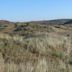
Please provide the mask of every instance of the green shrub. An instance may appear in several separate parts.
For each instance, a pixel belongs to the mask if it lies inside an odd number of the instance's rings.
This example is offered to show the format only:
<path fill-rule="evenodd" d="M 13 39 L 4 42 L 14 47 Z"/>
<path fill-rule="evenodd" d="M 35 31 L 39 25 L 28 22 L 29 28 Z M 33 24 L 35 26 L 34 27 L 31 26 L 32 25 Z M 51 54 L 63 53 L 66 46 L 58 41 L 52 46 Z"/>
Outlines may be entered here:
<path fill-rule="evenodd" d="M 64 56 L 63 52 L 55 51 L 54 50 L 51 54 L 51 55 L 59 58 L 62 59 Z"/>

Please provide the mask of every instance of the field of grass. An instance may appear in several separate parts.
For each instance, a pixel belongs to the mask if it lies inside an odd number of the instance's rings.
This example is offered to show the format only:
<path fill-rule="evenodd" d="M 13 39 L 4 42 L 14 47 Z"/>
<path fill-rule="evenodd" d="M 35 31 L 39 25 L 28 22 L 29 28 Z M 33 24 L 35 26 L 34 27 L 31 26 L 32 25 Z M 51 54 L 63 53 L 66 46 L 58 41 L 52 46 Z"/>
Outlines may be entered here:
<path fill-rule="evenodd" d="M 0 32 L 0 72 L 72 72 L 72 36 L 71 31 L 72 33 L 72 28 L 71 26 L 57 25 L 47 25 L 35 24 L 35 25 L 31 23 L 30 24 L 28 23 L 24 24 L 16 23 L 16 25 L 11 28 L 10 27 L 7 33 L 5 32 Z M 12 33 L 11 31 L 12 29 Z"/>

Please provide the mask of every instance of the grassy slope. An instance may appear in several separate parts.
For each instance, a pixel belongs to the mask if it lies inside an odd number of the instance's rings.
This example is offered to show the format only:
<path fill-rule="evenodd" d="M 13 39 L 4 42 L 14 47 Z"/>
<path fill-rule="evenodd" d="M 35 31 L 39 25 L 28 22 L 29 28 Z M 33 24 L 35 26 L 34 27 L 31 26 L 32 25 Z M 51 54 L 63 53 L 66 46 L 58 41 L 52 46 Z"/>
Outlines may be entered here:
<path fill-rule="evenodd" d="M 24 23 L 20 24 L 22 23 L 18 24 L 18 22 L 16 26 L 13 27 L 17 27 L 12 29 L 13 30 L 12 32 L 10 31 L 9 30 L 7 31 L 12 33 L 6 34 L 2 32 L 0 34 L 0 71 L 3 72 L 71 72 L 72 70 L 72 38 L 71 31 L 72 33 L 72 28 L 71 26 L 57 25 L 45 25 L 35 24 L 35 25 L 31 23 L 29 24 L 30 23 L 22 24 Z"/>

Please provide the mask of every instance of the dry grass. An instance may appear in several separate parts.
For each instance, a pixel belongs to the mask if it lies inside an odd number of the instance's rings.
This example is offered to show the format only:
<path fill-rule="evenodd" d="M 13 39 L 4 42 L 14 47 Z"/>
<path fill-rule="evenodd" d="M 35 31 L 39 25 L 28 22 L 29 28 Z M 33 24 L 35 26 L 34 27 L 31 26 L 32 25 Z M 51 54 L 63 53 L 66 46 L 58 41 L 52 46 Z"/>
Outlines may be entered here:
<path fill-rule="evenodd" d="M 72 37 L 70 36 L 68 36 L 60 35 L 56 33 L 52 34 L 54 33 L 50 33 L 42 34 L 40 33 L 41 36 L 39 37 L 32 37 L 25 39 L 24 37 L 18 36 L 11 36 L 7 34 L 0 34 L 0 72 L 70 72 L 72 71 L 71 67 L 72 68 L 71 63 L 72 61 L 71 62 L 72 55 L 71 57 L 72 53 L 71 54 L 72 50 Z"/>
<path fill-rule="evenodd" d="M 48 25 L 50 26 L 38 25 L 31 24 L 28 24 L 24 25 L 18 25 L 23 29 L 19 31 L 22 33 L 26 33 L 26 36 L 17 34 L 13 35 L 15 34 L 9 35 L 11 34 L 0 33 L 0 72 L 72 72 L 72 35 L 70 34 L 71 35 L 66 35 L 67 32 L 71 33 L 71 28 L 68 28 L 68 31 L 67 28 L 67 27 L 62 26 L 58 27 L 56 26 L 52 26 Z M 27 30 L 24 30 L 25 29 Z"/>

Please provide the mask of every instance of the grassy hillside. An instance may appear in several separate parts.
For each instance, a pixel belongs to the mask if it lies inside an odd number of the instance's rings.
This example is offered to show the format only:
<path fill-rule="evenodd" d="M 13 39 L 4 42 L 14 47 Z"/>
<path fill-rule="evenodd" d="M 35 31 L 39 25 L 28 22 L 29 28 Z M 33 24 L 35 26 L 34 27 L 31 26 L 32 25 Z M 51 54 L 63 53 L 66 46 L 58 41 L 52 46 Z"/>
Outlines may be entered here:
<path fill-rule="evenodd" d="M 69 24 L 65 23 L 67 24 L 51 24 L 53 25 L 47 24 L 43 24 L 31 22 L 21 22 L 13 23 L 8 22 L 7 24 L 3 23 L 3 20 L 2 23 L 0 25 L 3 24 L 1 25 L 6 25 L 8 26 L 3 26 L 5 27 L 1 30 L 0 31 L 0 72 L 72 72 L 72 35 L 71 31 L 72 33 L 72 28 L 71 23 Z"/>

